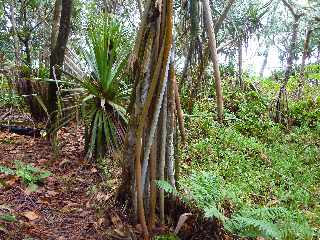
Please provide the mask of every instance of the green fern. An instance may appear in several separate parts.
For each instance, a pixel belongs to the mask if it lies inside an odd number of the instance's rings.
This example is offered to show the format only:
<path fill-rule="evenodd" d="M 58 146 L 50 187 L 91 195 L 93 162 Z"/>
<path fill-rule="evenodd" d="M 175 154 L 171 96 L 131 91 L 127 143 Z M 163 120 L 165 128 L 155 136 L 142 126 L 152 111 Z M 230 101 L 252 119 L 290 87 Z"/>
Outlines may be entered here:
<path fill-rule="evenodd" d="M 267 220 L 261 220 L 248 217 L 243 217 L 239 215 L 235 215 L 237 216 L 234 216 L 226 222 L 224 226 L 227 231 L 234 233 L 242 237 L 256 237 L 261 236 L 266 238 L 277 239 L 283 239 L 282 234 L 278 226 L 277 225 L 272 223 Z"/>
<path fill-rule="evenodd" d="M 168 183 L 164 181 L 158 181 L 157 185 L 169 193 L 177 196 L 187 203 L 193 203 L 204 212 L 205 218 L 216 218 L 222 223 L 227 231 L 242 237 L 257 237 L 261 236 L 267 239 L 286 239 L 290 240 L 301 239 L 312 239 L 314 232 L 302 214 L 287 209 L 282 207 L 259 207 L 244 205 L 240 205 L 231 212 L 231 216 L 225 216 L 224 211 L 224 204 L 226 200 L 230 201 L 230 196 L 235 196 L 236 194 L 230 191 L 235 191 L 240 189 L 228 189 L 223 186 L 222 181 L 211 172 L 194 172 L 189 177 L 185 178 L 180 181 L 183 191 L 178 192 Z"/>
<path fill-rule="evenodd" d="M 178 196 L 179 194 L 177 190 L 169 183 L 166 181 L 159 180 L 157 181 L 156 182 L 156 183 L 158 187 L 158 188 L 162 189 L 166 192 L 175 196 Z"/>

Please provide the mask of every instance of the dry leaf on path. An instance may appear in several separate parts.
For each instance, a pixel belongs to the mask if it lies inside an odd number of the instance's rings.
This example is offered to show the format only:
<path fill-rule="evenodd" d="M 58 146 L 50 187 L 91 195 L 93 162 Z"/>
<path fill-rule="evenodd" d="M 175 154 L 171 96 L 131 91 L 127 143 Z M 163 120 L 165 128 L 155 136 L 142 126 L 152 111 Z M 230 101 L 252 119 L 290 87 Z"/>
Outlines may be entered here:
<path fill-rule="evenodd" d="M 39 218 L 39 215 L 32 211 L 26 211 L 28 212 L 24 212 L 23 215 L 24 216 L 28 219 L 28 220 L 33 221 Z"/>

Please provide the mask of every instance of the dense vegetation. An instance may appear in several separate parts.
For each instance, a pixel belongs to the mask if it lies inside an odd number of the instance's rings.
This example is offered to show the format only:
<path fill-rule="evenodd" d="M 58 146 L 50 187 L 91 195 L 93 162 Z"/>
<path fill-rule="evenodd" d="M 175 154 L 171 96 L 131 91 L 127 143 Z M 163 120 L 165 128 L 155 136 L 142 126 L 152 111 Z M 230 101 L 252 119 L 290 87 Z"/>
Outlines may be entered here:
<path fill-rule="evenodd" d="M 181 181 L 182 196 L 204 211 L 205 216 L 219 218 L 229 232 L 242 236 L 261 236 L 280 239 L 310 239 L 314 235 L 319 237 L 319 179 L 320 134 L 319 123 L 319 97 L 314 99 L 310 95 L 306 100 L 290 101 L 289 114 L 292 125 L 284 126 L 273 122 L 269 117 L 268 104 L 268 93 L 273 90 L 270 86 L 271 80 L 266 79 L 257 90 L 244 92 L 237 89 L 226 93 L 226 105 L 230 107 L 226 111 L 227 121 L 222 125 L 212 120 L 214 116 L 209 112 L 213 107 L 211 101 L 202 101 L 196 106 L 195 117 L 191 116 L 186 127 L 193 130 L 188 132 L 188 143 L 186 148 L 181 154 L 184 176 Z"/>
<path fill-rule="evenodd" d="M 177 225 L 178 213 L 171 208 L 190 210 L 200 225 L 205 221 L 215 222 L 214 232 L 205 232 L 209 239 L 220 237 L 226 239 L 242 237 L 248 239 L 320 239 L 320 6 L 319 1 L 274 0 L 268 1 L 226 1 L 190 0 L 181 2 L 170 0 L 127 1 L 30 0 L 26 1 L 1 1 L 0 6 L 0 131 L 9 135 L 0 140 L 0 146 L 12 146 L 10 152 L 0 149 L 0 209 L 0 238 L 14 239 L 14 224 L 23 222 L 8 206 L 20 201 L 4 202 L 5 194 L 18 198 L 13 189 L 22 190 L 31 202 L 43 192 L 47 181 L 58 178 L 71 194 L 75 188 L 91 200 L 82 203 L 86 209 L 92 199 L 99 199 L 94 203 L 97 220 L 94 227 L 101 226 L 102 238 L 123 237 L 125 227 L 106 206 L 110 205 L 122 213 L 128 226 L 130 239 L 151 239 L 178 239 L 188 231 L 180 226 L 192 225 L 182 213 Z M 35 143 L 49 145 L 49 161 L 42 159 L 32 163 L 27 149 L 17 154 L 18 141 L 14 140 L 14 133 L 28 136 L 23 141 L 34 143 L 31 139 L 41 138 Z M 71 178 L 64 176 L 64 169 L 71 160 L 77 162 L 77 170 L 70 168 Z M 33 211 L 21 214 L 32 222 L 41 217 Z M 64 157 L 67 151 L 83 154 L 69 160 Z M 109 221 L 115 226 L 112 234 L 102 227 Z M 64 150 L 66 143 L 73 141 L 76 147 Z M 45 199 L 61 194 L 50 190 Z M 84 174 L 98 174 L 101 182 Z M 7 153 L 10 157 L 18 155 L 20 159 L 6 160 Z M 79 187 L 71 185 L 81 178 Z M 73 139 L 66 129 L 77 135 Z"/>

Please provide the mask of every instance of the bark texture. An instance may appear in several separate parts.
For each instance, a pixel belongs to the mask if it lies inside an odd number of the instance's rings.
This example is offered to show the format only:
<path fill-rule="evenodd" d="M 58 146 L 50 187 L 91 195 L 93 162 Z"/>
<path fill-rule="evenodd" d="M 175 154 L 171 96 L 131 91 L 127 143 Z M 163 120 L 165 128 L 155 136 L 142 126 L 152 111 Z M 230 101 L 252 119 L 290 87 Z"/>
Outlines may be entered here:
<path fill-rule="evenodd" d="M 211 58 L 213 65 L 215 84 L 216 95 L 217 109 L 218 120 L 221 121 L 223 120 L 223 98 L 222 93 L 221 80 L 219 66 L 217 52 L 216 44 L 216 40 L 214 31 L 212 18 L 210 5 L 208 0 L 202 0 L 206 27 L 209 41 L 208 41 L 210 52 Z"/>
<path fill-rule="evenodd" d="M 168 139 L 172 142 L 172 136 L 170 128 L 175 129 L 175 109 L 180 109 L 181 114 L 181 106 L 175 107 L 179 103 L 175 100 L 174 89 L 175 83 L 172 78 L 174 71 L 174 61 L 169 62 L 170 55 L 173 51 L 172 47 L 173 37 L 173 0 L 151 0 L 146 3 L 145 10 L 142 16 L 141 24 L 137 34 L 135 46 L 132 55 L 129 60 L 132 79 L 134 83 L 134 87 L 129 108 L 130 118 L 127 139 L 124 153 L 125 167 L 124 172 L 129 172 L 131 181 L 131 197 L 137 218 L 142 227 L 145 238 L 149 238 L 149 232 L 155 227 L 157 218 L 156 215 L 157 197 L 159 193 L 156 187 L 156 180 L 166 180 L 165 167 L 172 155 L 171 145 L 167 147 Z M 160 190 L 159 204 L 160 214 L 160 223 L 164 224 L 165 220 L 164 213 L 164 192 Z M 172 119 L 168 123 L 168 116 Z"/>
<path fill-rule="evenodd" d="M 303 90 L 305 82 L 305 68 L 306 60 L 308 56 L 309 46 L 311 38 L 312 32 L 311 28 L 310 30 L 309 28 L 306 33 L 306 37 L 304 43 L 304 47 L 302 59 L 300 73 L 300 77 L 298 93 L 298 98 L 301 98 L 303 94 Z"/>
<path fill-rule="evenodd" d="M 62 0 L 62 4 L 59 30 L 55 46 L 52 50 L 50 57 L 50 79 L 59 80 L 61 79 L 61 73 L 60 69 L 63 65 L 66 48 L 67 43 L 71 26 L 72 1 L 73 0 Z M 57 120 L 57 93 L 58 87 L 56 82 L 50 82 L 48 88 L 48 111 L 50 115 L 50 120 L 49 127 L 53 127 Z"/>

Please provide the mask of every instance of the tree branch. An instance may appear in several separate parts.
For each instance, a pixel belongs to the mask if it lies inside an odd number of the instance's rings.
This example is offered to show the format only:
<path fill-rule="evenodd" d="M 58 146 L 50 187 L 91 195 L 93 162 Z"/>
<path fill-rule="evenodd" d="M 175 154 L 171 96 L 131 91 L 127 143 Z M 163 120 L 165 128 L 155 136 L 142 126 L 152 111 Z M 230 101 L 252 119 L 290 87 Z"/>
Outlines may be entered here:
<path fill-rule="evenodd" d="M 229 0 L 229 1 L 223 10 L 221 14 L 215 24 L 214 28 L 215 34 L 217 34 L 220 28 L 228 13 L 235 1 L 236 0 Z"/>

